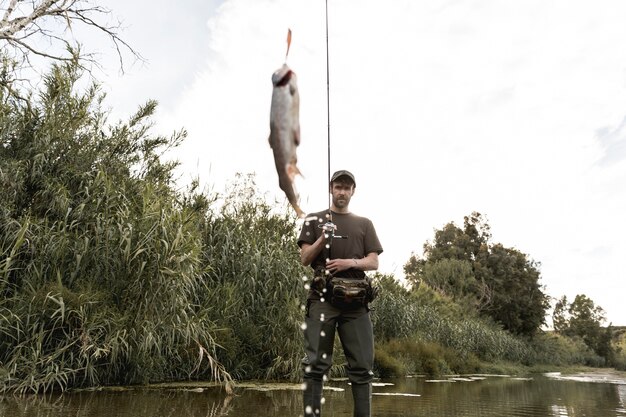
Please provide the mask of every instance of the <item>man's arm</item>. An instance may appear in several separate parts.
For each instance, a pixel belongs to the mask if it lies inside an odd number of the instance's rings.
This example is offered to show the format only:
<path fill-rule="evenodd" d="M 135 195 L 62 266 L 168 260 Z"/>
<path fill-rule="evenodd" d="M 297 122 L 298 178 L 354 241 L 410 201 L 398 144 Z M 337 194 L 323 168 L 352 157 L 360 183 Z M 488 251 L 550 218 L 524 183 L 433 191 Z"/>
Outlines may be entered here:
<path fill-rule="evenodd" d="M 365 258 L 354 260 L 356 265 L 352 267 L 364 271 L 377 270 L 379 266 L 379 258 L 378 253 L 374 252 L 370 252 Z"/>
<path fill-rule="evenodd" d="M 314 261 L 324 248 L 325 242 L 325 238 L 323 233 L 313 244 L 302 243 L 300 250 L 301 262 L 304 266 L 309 266 Z"/>
<path fill-rule="evenodd" d="M 365 271 L 373 270 L 377 270 L 379 265 L 378 258 L 378 254 L 375 252 L 370 252 L 366 257 L 359 259 L 334 259 L 327 262 L 326 267 L 330 272 L 334 274 L 351 268 L 360 270 Z"/>

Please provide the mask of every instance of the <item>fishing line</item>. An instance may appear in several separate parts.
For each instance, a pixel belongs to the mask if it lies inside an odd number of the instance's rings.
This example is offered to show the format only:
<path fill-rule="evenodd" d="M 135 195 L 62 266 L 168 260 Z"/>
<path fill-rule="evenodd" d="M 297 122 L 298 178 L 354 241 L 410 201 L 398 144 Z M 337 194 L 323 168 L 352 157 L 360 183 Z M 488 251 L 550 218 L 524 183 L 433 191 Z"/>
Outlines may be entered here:
<path fill-rule="evenodd" d="M 327 90 L 327 173 L 327 187 L 330 187 L 331 171 L 330 165 L 331 161 L 331 150 L 330 127 L 330 104 L 329 59 L 329 47 L 328 14 L 328 0 L 326 0 L 325 5 L 326 42 L 326 68 Z M 328 195 L 328 209 L 327 220 L 324 226 L 322 226 L 326 235 L 327 242 L 325 246 L 325 259 L 331 259 L 331 253 L 332 241 L 336 238 L 347 238 L 347 237 L 335 235 L 335 230 L 336 228 L 333 222 L 331 207 L 332 207 L 331 193 L 327 189 Z M 330 272 L 326 270 L 326 275 Z"/>
<path fill-rule="evenodd" d="M 330 103 L 329 94 L 330 87 L 329 80 L 329 45 L 328 22 L 328 0 L 326 0 L 325 3 L 326 41 L 326 67 L 327 89 L 327 177 L 328 181 L 327 182 L 328 186 L 330 186 L 330 168 L 331 154 L 330 131 Z M 332 221 L 331 207 L 331 196 L 328 192 L 328 200 L 329 214 L 331 217 L 329 220 Z"/>

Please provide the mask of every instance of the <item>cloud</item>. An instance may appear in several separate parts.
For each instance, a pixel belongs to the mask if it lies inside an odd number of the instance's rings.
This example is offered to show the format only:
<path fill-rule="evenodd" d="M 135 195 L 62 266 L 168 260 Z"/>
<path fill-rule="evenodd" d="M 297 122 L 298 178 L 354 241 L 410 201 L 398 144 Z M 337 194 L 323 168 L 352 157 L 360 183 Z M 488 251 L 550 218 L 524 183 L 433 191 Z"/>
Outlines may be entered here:
<path fill-rule="evenodd" d="M 613 129 L 606 127 L 598 130 L 596 137 L 603 151 L 603 156 L 596 162 L 601 166 L 606 167 L 623 161 L 626 156 L 626 117 L 624 117 L 619 125 Z"/>

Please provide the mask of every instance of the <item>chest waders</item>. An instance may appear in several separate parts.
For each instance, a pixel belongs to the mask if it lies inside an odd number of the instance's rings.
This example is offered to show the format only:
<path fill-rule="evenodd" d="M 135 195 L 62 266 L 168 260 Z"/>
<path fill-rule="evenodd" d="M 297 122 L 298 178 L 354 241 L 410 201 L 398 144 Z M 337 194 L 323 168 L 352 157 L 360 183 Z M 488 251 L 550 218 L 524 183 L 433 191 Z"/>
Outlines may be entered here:
<path fill-rule="evenodd" d="M 354 401 L 354 417 L 370 417 L 371 389 L 372 372 L 374 355 L 373 330 L 369 314 L 366 307 L 344 310 L 334 307 L 330 303 L 319 300 L 309 300 L 308 316 L 304 319 L 306 324 L 305 335 L 305 351 L 306 355 L 303 360 L 304 378 L 304 404 L 305 416 L 320 416 L 323 380 L 332 365 L 335 334 L 339 335 L 347 363 L 347 376 L 351 383 L 352 393 Z"/>

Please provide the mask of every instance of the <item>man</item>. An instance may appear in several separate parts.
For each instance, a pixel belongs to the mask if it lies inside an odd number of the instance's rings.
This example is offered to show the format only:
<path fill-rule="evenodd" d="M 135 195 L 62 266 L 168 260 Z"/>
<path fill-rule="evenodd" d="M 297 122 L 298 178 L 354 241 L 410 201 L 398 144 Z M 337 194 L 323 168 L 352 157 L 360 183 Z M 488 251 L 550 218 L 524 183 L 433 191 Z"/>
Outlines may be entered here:
<path fill-rule="evenodd" d="M 332 201 L 330 209 L 307 216 L 298 241 L 302 263 L 313 268 L 316 276 L 308 296 L 304 331 L 306 356 L 303 360 L 304 372 L 304 404 L 305 416 L 320 416 L 323 379 L 332 364 L 333 345 L 336 331 L 339 335 L 348 364 L 347 374 L 352 385 L 355 417 L 370 417 L 372 371 L 374 356 L 373 330 L 366 301 L 361 303 L 355 298 L 339 303 L 339 296 L 333 297 L 331 278 L 352 278 L 354 283 L 365 282 L 365 271 L 378 269 L 378 255 L 383 251 L 373 225 L 369 219 L 352 214 L 349 210 L 349 203 L 355 192 L 356 184 L 354 175 L 348 171 L 342 170 L 334 173 L 329 184 Z"/>

